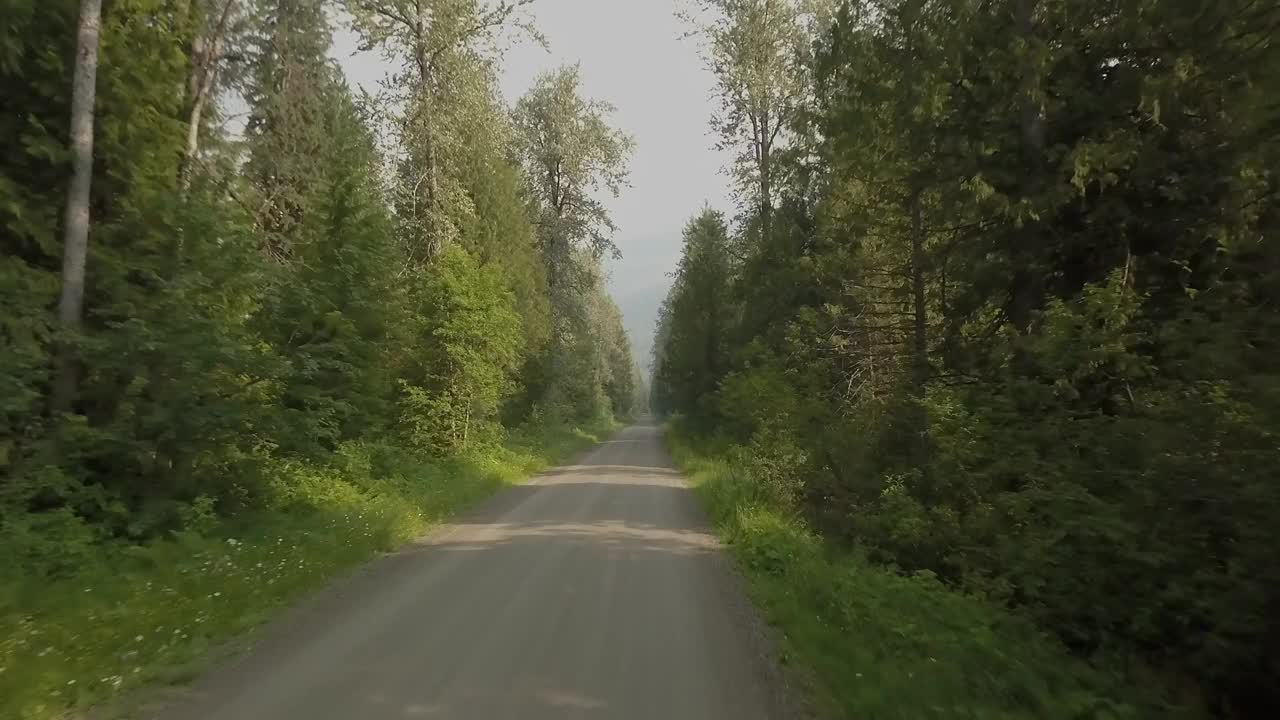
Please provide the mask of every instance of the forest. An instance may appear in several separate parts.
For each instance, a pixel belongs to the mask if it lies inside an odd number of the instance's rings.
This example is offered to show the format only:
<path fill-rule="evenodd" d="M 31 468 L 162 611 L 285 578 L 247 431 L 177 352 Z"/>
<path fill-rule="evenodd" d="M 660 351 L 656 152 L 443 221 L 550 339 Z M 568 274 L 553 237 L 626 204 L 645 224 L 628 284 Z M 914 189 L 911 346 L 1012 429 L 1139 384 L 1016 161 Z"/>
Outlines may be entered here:
<path fill-rule="evenodd" d="M 710 209 L 690 219 L 655 341 L 652 403 L 673 422 L 673 447 L 699 461 L 719 486 L 709 490 L 760 577 L 774 576 L 777 602 L 796 606 L 795 641 L 851 657 L 878 626 L 865 595 L 916 586 L 924 598 L 965 596 L 1017 619 L 1109 679 L 1146 692 L 1146 713 L 1100 702 L 1097 684 L 1023 715 L 1031 690 L 989 677 L 962 679 L 986 710 L 931 711 L 930 717 L 1274 717 L 1280 709 L 1280 486 L 1276 482 L 1280 420 L 1280 201 L 1280 5 L 1253 0 L 1077 2 L 1073 0 L 705 0 L 696 19 L 721 104 L 711 126 L 731 154 L 740 207 L 731 217 Z M 971 616 L 956 616 L 954 637 L 920 639 L 914 650 L 1007 668 L 1025 656 L 1020 645 L 977 633 Z M 903 602 L 883 602 L 874 609 L 897 619 L 891 642 L 923 634 Z M 866 705 L 865 697 L 850 697 L 848 717 L 924 717 Z M 1065 684 L 1069 666 L 1045 660 L 1042 676 Z M 876 680 L 915 694 L 926 691 L 884 671 Z M 940 647 L 966 632 L 971 654 Z M 901 661 L 883 654 L 869 668 Z"/>
<path fill-rule="evenodd" d="M 341 5 L 310 0 L 4 0 L 0 15 L 0 528 L 0 717 L 53 717 L 137 683 L 158 668 L 186 659 L 334 570 L 410 537 L 454 505 L 565 455 L 646 401 L 618 310 L 604 290 L 603 260 L 617 253 L 605 200 L 625 188 L 632 139 L 611 125 L 611 106 L 583 95 L 574 66 L 547 73 L 510 106 L 497 91 L 503 49 L 513 35 L 537 37 L 526 2 L 352 0 Z M 352 89 L 332 56 L 333 35 L 342 29 L 396 68 L 378 88 Z M 297 569 L 272 549 L 287 541 Z"/>
<path fill-rule="evenodd" d="M 821 715 L 866 718 L 1271 718 L 1280 713 L 1280 364 L 1280 4 L 1256 0 L 687 0 L 681 16 L 715 80 L 712 140 L 728 157 L 737 206 L 689 217 L 645 379 L 606 287 L 607 262 L 619 254 L 610 203 L 626 189 L 635 143 L 573 65 L 543 73 L 519 99 L 500 92 L 505 52 L 516 40 L 544 44 L 529 0 L 0 0 L 0 719 L 51 720 L 194 674 L 193 664 L 342 572 L 420 536 L 464 506 L 569 457 L 649 407 L 665 417 L 670 453 L 690 478 Z M 393 67 L 378 86 L 351 86 L 334 54 L 338 35 Z"/>

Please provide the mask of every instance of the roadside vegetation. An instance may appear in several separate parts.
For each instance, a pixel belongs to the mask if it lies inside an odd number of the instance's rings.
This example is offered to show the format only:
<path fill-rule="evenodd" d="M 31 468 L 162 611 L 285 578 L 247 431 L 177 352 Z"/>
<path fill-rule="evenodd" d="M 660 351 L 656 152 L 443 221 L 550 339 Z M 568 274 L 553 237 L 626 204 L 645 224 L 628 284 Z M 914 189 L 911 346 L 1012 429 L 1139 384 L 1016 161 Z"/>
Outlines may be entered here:
<path fill-rule="evenodd" d="M 1113 718 L 1194 718 L 1199 713 L 1170 705 L 1151 687 L 1127 683 L 1119 673 L 1072 656 L 1067 648 L 1026 619 L 989 600 L 947 587 L 929 570 L 906 574 L 868 559 L 864 551 L 832 544 L 813 531 L 801 512 L 780 500 L 749 448 L 697 438 L 676 424 L 668 428 L 667 443 L 677 463 L 703 501 L 747 581 L 752 598 L 775 629 L 781 657 L 821 717 L 870 718 Z"/>
<path fill-rule="evenodd" d="M 147 683 L 186 681 L 210 652 L 231 643 L 275 612 L 355 565 L 416 538 L 457 511 L 499 489 L 570 458 L 613 428 L 602 422 L 590 432 L 564 427 L 441 460 L 392 446 L 356 444 L 340 448 L 332 462 L 323 466 L 280 463 L 268 495 L 255 509 L 226 520 L 218 516 L 211 500 L 199 501 L 184 510 L 181 530 L 147 542 L 105 542 L 65 535 L 41 539 L 56 544 L 56 557 L 70 565 L 60 572 L 5 578 L 0 611 L 0 718 L 59 718 L 69 709 L 90 707 Z"/>
<path fill-rule="evenodd" d="M 5 3 L 0 31 L 0 456 L 0 717 L 44 720 L 170 673 L 341 570 L 421 532 L 463 505 L 558 459 L 639 408 L 644 397 L 618 310 L 603 288 L 602 259 L 616 253 L 613 224 L 601 201 L 624 186 L 632 141 L 612 126 L 609 104 L 581 96 L 577 70 L 565 67 L 537 79 L 527 96 L 509 104 L 498 93 L 503 48 L 514 34 L 534 34 L 524 3 L 424 2 L 357 0 L 339 4 L 308 0 L 15 0 Z M 397 67 L 380 85 L 354 92 L 331 55 L 336 30 L 346 30 Z"/>
<path fill-rule="evenodd" d="M 654 406 L 683 418 L 677 438 L 709 455 L 707 493 L 802 656 L 822 668 L 847 717 L 876 717 L 893 712 L 867 706 L 883 686 L 930 698 L 862 665 L 881 643 L 938 657 L 923 638 L 934 631 L 954 640 L 950 680 L 970 688 L 945 692 L 965 713 L 1092 717 L 1114 713 L 1112 685 L 1141 688 L 1162 700 L 1125 710 L 1162 718 L 1180 708 L 1224 718 L 1268 718 L 1280 715 L 1280 523 L 1280 445 L 1280 263 L 1279 6 L 1245 0 L 1206 3 L 913 0 L 821 2 L 706 0 L 693 19 L 719 83 L 721 106 L 711 125 L 733 157 L 741 212 L 734 218 L 709 210 L 692 218 L 655 339 Z M 740 492 L 764 492 L 768 503 L 739 502 Z M 883 671 L 918 667 L 896 655 Z M 878 679 L 856 692 L 857 672 Z M 1057 662 L 1064 685 L 1049 682 Z"/>

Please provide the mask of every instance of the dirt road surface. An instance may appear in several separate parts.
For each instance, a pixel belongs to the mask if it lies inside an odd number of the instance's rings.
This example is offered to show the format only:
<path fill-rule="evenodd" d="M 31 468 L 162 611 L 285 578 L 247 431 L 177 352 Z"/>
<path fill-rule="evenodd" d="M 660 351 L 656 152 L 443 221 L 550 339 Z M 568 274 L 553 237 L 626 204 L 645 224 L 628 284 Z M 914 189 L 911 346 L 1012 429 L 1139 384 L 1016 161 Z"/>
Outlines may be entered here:
<path fill-rule="evenodd" d="M 791 717 L 764 634 L 690 490 L 670 467 L 657 427 L 639 424 L 621 432 L 579 460 L 502 493 L 421 542 L 368 565 L 266 628 L 250 651 L 212 670 L 176 697 L 142 715 L 163 720 L 377 720 L 399 718 L 470 720 L 632 719 L 639 720 L 756 720 Z"/>

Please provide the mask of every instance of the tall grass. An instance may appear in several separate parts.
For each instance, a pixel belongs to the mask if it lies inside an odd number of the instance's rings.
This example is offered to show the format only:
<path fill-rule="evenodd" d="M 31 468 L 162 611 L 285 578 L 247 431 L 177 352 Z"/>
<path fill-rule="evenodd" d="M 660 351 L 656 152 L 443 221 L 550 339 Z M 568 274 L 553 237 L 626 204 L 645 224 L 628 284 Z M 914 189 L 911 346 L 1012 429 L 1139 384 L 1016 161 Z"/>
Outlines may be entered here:
<path fill-rule="evenodd" d="M 754 600 L 778 631 L 784 660 L 795 668 L 820 716 L 863 719 L 976 718 L 1106 718 L 1171 717 L 1173 713 L 1143 689 L 1124 686 L 1118 674 L 1083 662 L 1023 619 L 989 602 L 945 588 L 928 573 L 908 577 L 872 563 L 854 551 L 833 548 L 805 527 L 802 517 L 778 507 L 769 488 L 752 476 L 749 465 L 736 460 L 741 454 L 701 449 L 676 429 L 667 435 L 672 453 L 699 493 L 748 582 Z"/>
<path fill-rule="evenodd" d="M 449 459 L 421 457 L 390 446 L 349 445 L 327 467 L 283 462 L 277 469 L 270 508 L 223 522 L 197 503 L 182 533 L 147 545 L 107 543 L 80 550 L 81 563 L 55 580 L 23 573 L 21 566 L 5 569 L 0 594 L 0 720 L 47 720 L 102 702 L 147 682 L 184 680 L 207 653 L 270 617 L 272 613 L 349 567 L 419 536 L 467 504 L 558 462 L 590 445 L 608 426 L 586 431 L 568 428 L 516 437 L 504 446 Z"/>

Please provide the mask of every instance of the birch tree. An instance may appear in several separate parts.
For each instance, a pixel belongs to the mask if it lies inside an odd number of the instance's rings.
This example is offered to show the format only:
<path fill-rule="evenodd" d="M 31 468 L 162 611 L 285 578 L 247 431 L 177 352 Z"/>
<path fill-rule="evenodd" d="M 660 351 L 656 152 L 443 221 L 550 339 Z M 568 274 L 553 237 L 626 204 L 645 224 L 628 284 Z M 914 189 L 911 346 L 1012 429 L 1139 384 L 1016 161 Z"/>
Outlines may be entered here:
<path fill-rule="evenodd" d="M 571 282 L 571 265 L 574 248 L 584 248 L 597 258 L 607 255 L 620 256 L 612 238 L 616 228 L 600 195 L 617 196 L 627 181 L 627 161 L 634 144 L 630 137 L 609 125 L 609 116 L 615 108 L 605 101 L 582 98 L 580 91 L 581 80 L 578 68 L 570 65 L 543 75 L 515 108 L 514 115 L 520 151 L 540 213 L 540 234 L 552 284 Z"/>
<path fill-rule="evenodd" d="M 88 237 L 90 226 L 90 198 L 93 164 L 94 107 L 101 21 L 101 0 L 82 0 L 77 27 L 77 41 L 71 104 L 70 140 L 72 163 L 72 174 L 67 195 L 63 225 L 63 255 L 62 288 L 58 310 L 59 320 L 68 333 L 78 332 L 82 324 Z M 54 411 L 68 411 L 75 399 L 77 387 L 77 368 L 70 344 L 64 343 L 60 351 L 58 376 L 55 382 L 52 404 Z"/>
<path fill-rule="evenodd" d="M 786 144 L 788 131 L 809 93 L 801 62 L 808 53 L 803 11 L 797 0 L 697 0 L 696 9 L 682 14 L 706 43 L 703 50 L 707 64 L 716 77 L 719 106 L 711 118 L 711 127 L 719 136 L 718 148 L 733 152 L 732 176 L 745 204 L 753 210 L 763 235 L 769 235 L 776 197 L 776 154 Z"/>
<path fill-rule="evenodd" d="M 182 119 L 186 125 L 186 137 L 179 169 L 179 183 L 184 190 L 190 186 L 195 161 L 200 148 L 200 136 L 202 123 L 227 61 L 226 51 L 229 37 L 236 23 L 239 6 L 238 0 L 194 0 L 188 7 L 190 21 L 194 29 L 188 49 L 189 71 Z"/>
<path fill-rule="evenodd" d="M 537 234 L 546 268 L 552 312 L 552 334 L 543 363 L 545 368 L 539 403 L 557 412 L 585 418 L 606 404 L 599 339 L 608 335 L 598 312 L 603 272 L 598 263 L 604 255 L 620 256 L 612 238 L 616 230 L 603 198 L 619 194 L 627 179 L 627 164 L 633 143 L 629 136 L 609 124 L 613 108 L 609 103 L 582 97 L 579 68 L 570 66 L 541 75 L 513 112 L 518 152 L 535 206 Z M 582 386 L 581 379 L 590 375 L 589 389 Z"/>
<path fill-rule="evenodd" d="M 463 86 L 487 90 L 488 68 L 500 54 L 500 41 L 504 30 L 523 32 L 540 39 L 523 10 L 534 0 L 500 0 L 491 3 L 480 0 L 345 0 L 364 50 L 379 50 L 400 68 L 387 79 L 388 103 L 399 108 L 392 121 L 402 153 L 397 205 L 413 243 L 408 249 L 412 263 L 432 257 L 455 230 L 445 210 L 460 190 L 449 185 L 442 168 L 442 147 L 447 113 L 445 96 Z"/>

